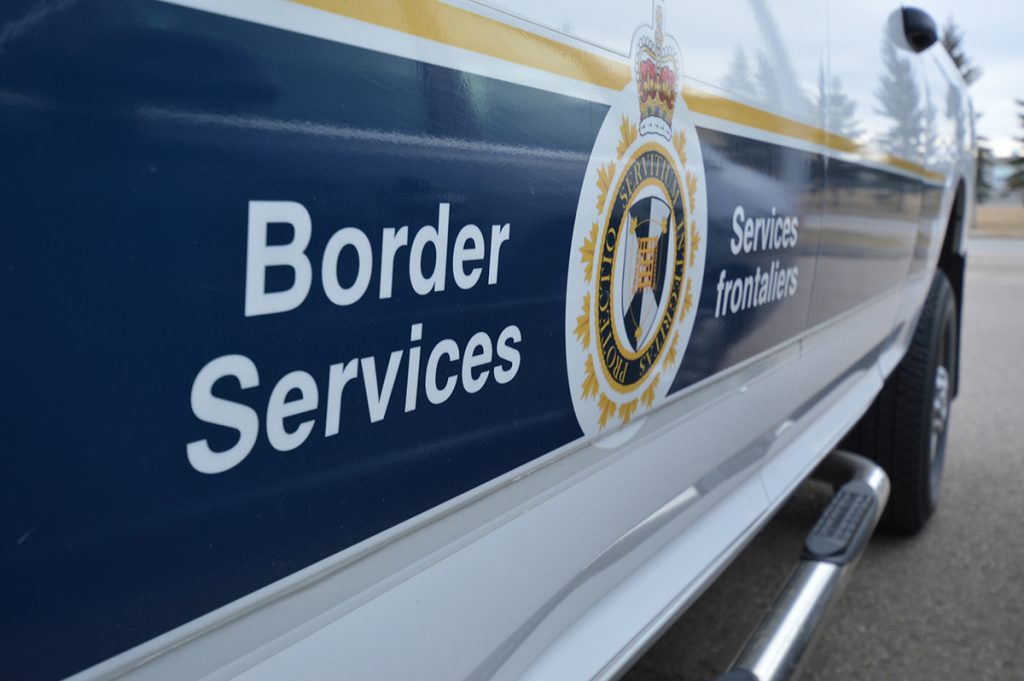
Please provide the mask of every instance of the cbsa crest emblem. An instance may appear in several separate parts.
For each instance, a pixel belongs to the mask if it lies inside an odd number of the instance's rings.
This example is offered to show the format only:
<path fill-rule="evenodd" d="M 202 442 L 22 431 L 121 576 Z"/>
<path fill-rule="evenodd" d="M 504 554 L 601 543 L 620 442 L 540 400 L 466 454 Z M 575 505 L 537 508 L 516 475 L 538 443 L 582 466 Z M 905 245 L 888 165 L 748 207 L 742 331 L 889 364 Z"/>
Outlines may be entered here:
<path fill-rule="evenodd" d="M 683 359 L 692 330 L 703 277 L 707 219 L 703 163 L 696 132 L 681 92 L 682 64 L 678 44 L 664 33 L 664 6 L 662 0 L 654 0 L 653 23 L 634 32 L 631 50 L 633 78 L 612 104 L 597 136 L 577 207 L 568 271 L 565 336 L 569 381 L 576 416 L 585 434 L 594 435 L 627 425 L 663 401 Z"/>

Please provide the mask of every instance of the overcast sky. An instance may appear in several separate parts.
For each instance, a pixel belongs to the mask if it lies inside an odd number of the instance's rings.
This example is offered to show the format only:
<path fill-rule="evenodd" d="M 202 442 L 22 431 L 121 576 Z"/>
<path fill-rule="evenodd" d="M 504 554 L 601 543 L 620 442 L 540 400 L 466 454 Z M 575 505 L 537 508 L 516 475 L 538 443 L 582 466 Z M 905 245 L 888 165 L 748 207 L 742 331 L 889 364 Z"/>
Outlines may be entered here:
<path fill-rule="evenodd" d="M 1014 99 L 1024 99 L 1024 0 L 913 0 L 905 4 L 917 6 L 929 12 L 942 27 L 951 15 L 964 33 L 963 47 L 966 53 L 983 71 L 981 78 L 971 86 L 970 92 L 976 111 L 983 114 L 977 125 L 978 134 L 988 137 L 996 155 L 1007 155 L 1014 151 L 1024 152 L 1016 138 L 1024 136 L 1024 131 L 1016 114 L 1024 109 L 1015 105 Z"/>

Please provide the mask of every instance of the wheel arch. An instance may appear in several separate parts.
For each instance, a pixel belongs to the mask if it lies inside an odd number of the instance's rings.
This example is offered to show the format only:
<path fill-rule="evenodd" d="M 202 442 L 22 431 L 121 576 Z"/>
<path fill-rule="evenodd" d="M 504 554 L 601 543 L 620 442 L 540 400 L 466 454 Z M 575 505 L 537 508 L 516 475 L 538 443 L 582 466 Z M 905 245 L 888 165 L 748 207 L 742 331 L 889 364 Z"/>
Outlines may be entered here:
<path fill-rule="evenodd" d="M 955 366 L 952 374 L 953 380 L 952 395 L 956 396 L 959 392 L 960 378 L 960 357 L 963 308 L 963 291 L 966 266 L 966 249 L 961 248 L 965 235 L 964 231 L 967 227 L 968 197 L 967 183 L 962 177 L 958 182 L 953 201 L 950 209 L 942 246 L 936 268 L 945 274 L 952 287 L 956 304 L 957 326 L 957 344 L 955 350 Z"/>

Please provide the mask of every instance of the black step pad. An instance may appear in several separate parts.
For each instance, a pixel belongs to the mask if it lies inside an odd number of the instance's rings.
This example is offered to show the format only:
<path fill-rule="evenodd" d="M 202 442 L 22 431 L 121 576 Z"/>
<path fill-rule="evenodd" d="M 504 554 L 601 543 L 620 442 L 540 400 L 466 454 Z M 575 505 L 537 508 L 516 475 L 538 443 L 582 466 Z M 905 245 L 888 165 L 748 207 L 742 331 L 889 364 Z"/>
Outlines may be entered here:
<path fill-rule="evenodd" d="M 858 555 L 860 546 L 870 537 L 877 500 L 870 485 L 860 481 L 846 483 L 835 495 L 806 539 L 803 559 L 827 561 L 842 565 Z"/>

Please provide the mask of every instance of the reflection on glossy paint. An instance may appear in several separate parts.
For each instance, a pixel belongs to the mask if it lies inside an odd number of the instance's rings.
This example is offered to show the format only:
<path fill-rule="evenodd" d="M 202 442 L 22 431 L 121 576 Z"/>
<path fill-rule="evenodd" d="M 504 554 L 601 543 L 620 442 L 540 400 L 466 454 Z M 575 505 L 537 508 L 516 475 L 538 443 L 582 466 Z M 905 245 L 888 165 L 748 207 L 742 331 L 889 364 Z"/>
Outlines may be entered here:
<path fill-rule="evenodd" d="M 878 104 L 877 112 L 891 120 L 878 139 L 879 146 L 887 153 L 905 158 L 920 158 L 927 128 L 927 114 L 922 103 L 914 66 L 908 53 L 901 53 L 893 42 L 886 37 L 881 40 L 881 62 L 885 69 L 880 75 L 875 94 Z"/>
<path fill-rule="evenodd" d="M 844 90 L 841 78 L 837 75 L 826 76 L 823 68 L 819 73 L 817 98 L 815 104 L 819 112 L 820 119 L 825 121 L 825 127 L 830 133 L 860 144 L 864 133 L 857 111 L 858 107 L 856 100 Z"/>

